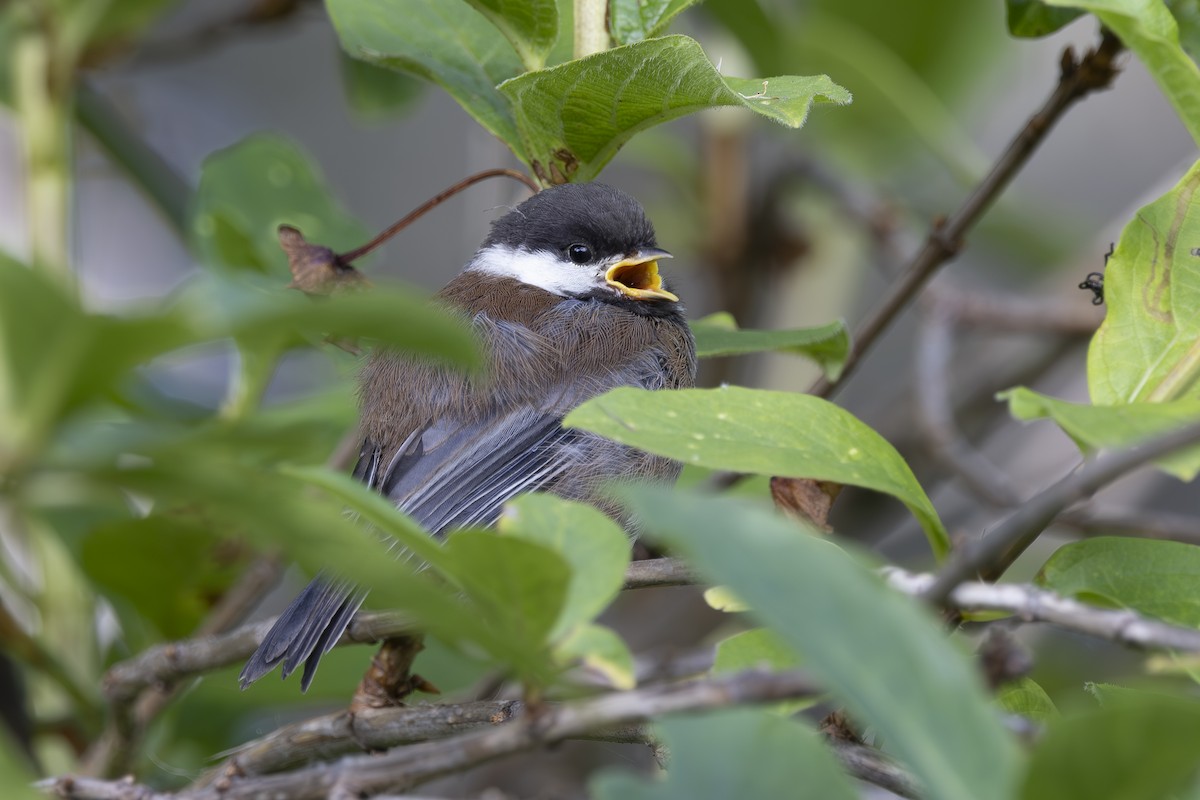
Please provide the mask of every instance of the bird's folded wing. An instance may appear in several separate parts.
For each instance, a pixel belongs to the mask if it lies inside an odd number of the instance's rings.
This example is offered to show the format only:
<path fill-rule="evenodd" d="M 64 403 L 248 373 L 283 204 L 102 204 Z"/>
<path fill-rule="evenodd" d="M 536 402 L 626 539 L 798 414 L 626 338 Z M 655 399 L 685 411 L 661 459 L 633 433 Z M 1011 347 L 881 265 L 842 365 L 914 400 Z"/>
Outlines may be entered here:
<path fill-rule="evenodd" d="M 583 453 L 578 445 L 582 434 L 561 428 L 561 417 L 530 407 L 524 407 L 502 414 L 466 423 L 450 419 L 437 421 L 408 439 L 384 469 L 374 469 L 378 490 L 434 534 L 472 525 L 488 526 L 496 520 L 504 503 L 521 493 L 545 487 L 576 463 Z"/>

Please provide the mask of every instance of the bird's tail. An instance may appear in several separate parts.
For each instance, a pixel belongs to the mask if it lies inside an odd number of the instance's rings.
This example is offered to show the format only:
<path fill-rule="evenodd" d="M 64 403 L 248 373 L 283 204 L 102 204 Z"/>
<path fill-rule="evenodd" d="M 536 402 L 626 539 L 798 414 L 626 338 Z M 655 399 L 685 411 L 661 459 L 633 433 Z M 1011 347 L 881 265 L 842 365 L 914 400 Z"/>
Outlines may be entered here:
<path fill-rule="evenodd" d="M 285 678 L 304 662 L 300 690 L 306 691 L 314 677 L 320 658 L 336 644 L 365 598 L 365 594 L 346 581 L 331 581 L 318 576 L 298 595 L 279 617 L 240 673 L 239 679 L 242 690 L 272 670 L 280 663 L 284 664 L 281 675 Z"/>

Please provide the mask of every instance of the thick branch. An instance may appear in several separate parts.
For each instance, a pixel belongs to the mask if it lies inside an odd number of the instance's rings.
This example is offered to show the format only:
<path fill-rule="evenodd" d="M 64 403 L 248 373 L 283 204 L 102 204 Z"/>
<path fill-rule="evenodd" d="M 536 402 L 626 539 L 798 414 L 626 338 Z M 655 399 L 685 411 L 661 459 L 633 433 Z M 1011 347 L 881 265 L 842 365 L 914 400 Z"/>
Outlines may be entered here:
<path fill-rule="evenodd" d="M 615 693 L 579 702 L 540 706 L 536 713 L 526 712 L 502 725 L 474 731 L 450 738 L 396 749 L 377 755 L 346 757 L 332 764 L 318 765 L 278 775 L 234 779 L 174 794 L 160 793 L 131 783 L 95 781 L 67 777 L 43 783 L 41 787 L 67 799 L 84 800 L 242 800 L 279 795 L 294 800 L 325 798 L 344 800 L 406 789 L 431 779 L 522 751 L 622 725 L 641 722 L 666 714 L 809 697 L 821 690 L 806 674 L 797 671 L 778 673 L 752 670 L 688 683 Z"/>
<path fill-rule="evenodd" d="M 923 596 L 932 604 L 944 605 L 954 588 L 964 581 L 976 575 L 985 580 L 994 580 L 1001 576 L 1008 568 L 1060 513 L 1073 504 L 1088 497 L 1104 486 L 1147 462 L 1200 443 L 1200 423 L 1193 423 L 1125 449 L 1092 460 L 1036 496 L 1015 511 L 990 533 L 956 552 L 941 571 Z"/>
<path fill-rule="evenodd" d="M 1022 168 L 1066 110 L 1092 92 L 1107 88 L 1118 71 L 1114 60 L 1123 47 L 1116 37 L 1106 31 L 1100 45 L 1076 63 L 1070 49 L 1064 54 L 1059 85 L 1041 108 L 1028 122 L 993 166 L 989 173 L 951 217 L 933 226 L 924 245 L 878 307 L 868 316 L 854 336 L 854 344 L 837 385 L 822 378 L 810 392 L 826 398 L 853 373 L 864 355 L 937 270 L 961 250 L 964 238 Z"/>

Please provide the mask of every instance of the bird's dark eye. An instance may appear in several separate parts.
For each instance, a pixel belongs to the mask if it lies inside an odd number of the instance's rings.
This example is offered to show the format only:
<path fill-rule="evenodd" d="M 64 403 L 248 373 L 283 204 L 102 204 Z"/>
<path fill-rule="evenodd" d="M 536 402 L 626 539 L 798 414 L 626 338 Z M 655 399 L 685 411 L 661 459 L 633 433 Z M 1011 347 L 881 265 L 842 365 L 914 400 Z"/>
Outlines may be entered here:
<path fill-rule="evenodd" d="M 580 243 L 570 245 L 567 249 L 567 254 L 571 261 L 576 264 L 585 264 L 592 260 L 592 253 L 591 249 L 588 245 Z"/>

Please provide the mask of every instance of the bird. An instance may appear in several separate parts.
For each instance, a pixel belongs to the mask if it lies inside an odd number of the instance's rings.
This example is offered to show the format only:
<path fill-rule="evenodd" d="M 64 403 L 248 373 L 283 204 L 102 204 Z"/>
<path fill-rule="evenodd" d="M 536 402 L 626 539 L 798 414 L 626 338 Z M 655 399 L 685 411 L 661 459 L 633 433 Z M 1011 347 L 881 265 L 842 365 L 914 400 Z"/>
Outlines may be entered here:
<path fill-rule="evenodd" d="M 359 377 L 361 452 L 353 476 L 382 494 L 437 538 L 462 527 L 494 525 L 505 503 L 524 492 L 542 491 L 595 505 L 636 535 L 636 525 L 601 489 L 613 480 L 645 480 L 674 483 L 682 464 L 561 424 L 566 414 L 585 401 L 615 387 L 632 386 L 654 390 L 691 388 L 695 385 L 696 349 L 680 299 L 667 288 L 657 265 L 672 255 L 658 247 L 655 232 L 641 205 L 629 195 L 606 184 L 594 182 L 549 186 L 493 221 L 489 234 L 463 270 L 435 295 L 434 302 L 462 317 L 475 333 L 483 355 L 484 369 L 470 374 L 396 351 L 378 350 L 366 362 Z M 301 691 L 308 691 L 322 655 L 335 645 L 366 597 L 351 581 L 319 575 L 286 607 L 238 676 L 243 689 L 281 664 L 284 679 L 302 664 Z"/>

